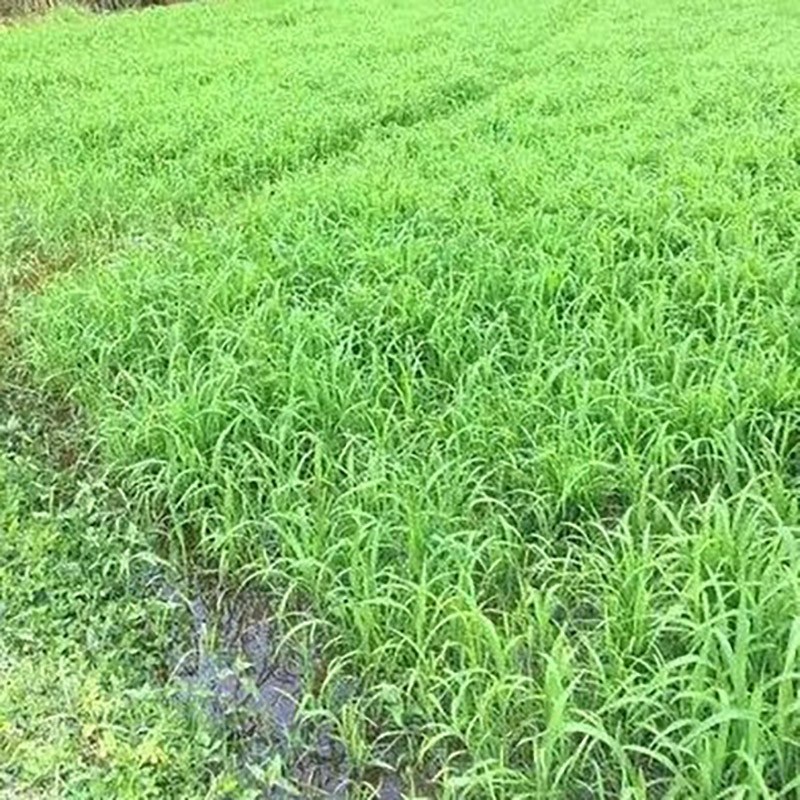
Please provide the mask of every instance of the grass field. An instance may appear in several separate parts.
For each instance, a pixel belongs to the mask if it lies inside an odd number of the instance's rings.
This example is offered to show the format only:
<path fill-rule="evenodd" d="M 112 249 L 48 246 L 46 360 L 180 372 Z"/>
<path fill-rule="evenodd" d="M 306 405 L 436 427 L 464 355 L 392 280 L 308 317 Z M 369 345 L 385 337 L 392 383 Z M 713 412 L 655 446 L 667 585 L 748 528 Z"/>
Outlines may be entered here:
<path fill-rule="evenodd" d="M 39 412 L 30 458 L 8 433 L 0 494 L 0 793 L 20 797 L 309 797 L 320 788 L 285 755 L 256 757 L 218 722 L 180 700 L 160 667 L 179 611 L 153 595 L 140 564 L 166 563 L 186 581 L 257 593 L 285 648 L 304 657 L 297 725 L 320 725 L 345 751 L 345 797 L 425 797 L 451 800 L 629 798 L 794 798 L 800 795 L 800 8 L 793 0 L 493 0 L 319 0 L 229 0 L 97 18 L 70 10 L 0 32 L 0 281 L 8 397 L 43 396 L 77 411 L 68 431 L 60 414 Z M 397 774 L 392 795 L 375 776 Z M 5 429 L 20 425 L 7 399 Z M 40 440 L 61 441 L 59 461 Z"/>

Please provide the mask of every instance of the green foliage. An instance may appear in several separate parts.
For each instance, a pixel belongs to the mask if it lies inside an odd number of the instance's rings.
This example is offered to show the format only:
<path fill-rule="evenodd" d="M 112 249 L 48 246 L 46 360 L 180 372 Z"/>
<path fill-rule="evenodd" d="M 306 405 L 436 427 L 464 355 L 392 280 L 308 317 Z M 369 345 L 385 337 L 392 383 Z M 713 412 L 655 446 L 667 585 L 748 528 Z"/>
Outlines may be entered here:
<path fill-rule="evenodd" d="M 72 505 L 49 511 L 48 478 L 31 464 L 2 457 L 0 461 L 0 797 L 196 798 L 221 796 L 215 788 L 234 779 L 228 773 L 224 741 L 201 714 L 173 700 L 171 690 L 153 679 L 163 666 L 172 628 L 176 623 L 174 609 L 145 592 L 135 577 L 137 558 L 143 545 L 136 536 L 110 538 L 108 519 L 101 524 L 93 507 L 93 497 L 103 488 L 86 483 Z"/>
<path fill-rule="evenodd" d="M 273 3 L 240 0 L 96 21 L 74 18 L 0 37 L 0 113 L 7 131 L 0 142 L 0 254 L 15 285 L 49 286 L 17 309 L 18 345 L 37 377 L 83 404 L 93 419 L 100 452 L 141 521 L 166 534 L 173 554 L 233 576 L 246 574 L 274 597 L 312 609 L 327 637 L 328 674 L 357 675 L 361 692 L 341 706 L 332 680 L 320 698 L 356 764 L 369 765 L 376 740 L 395 740 L 403 768 L 436 776 L 442 798 L 790 798 L 800 789 L 798 489 L 800 454 L 799 235 L 800 16 L 793 4 L 773 0 L 727 4 L 570 0 L 545 2 Z"/>

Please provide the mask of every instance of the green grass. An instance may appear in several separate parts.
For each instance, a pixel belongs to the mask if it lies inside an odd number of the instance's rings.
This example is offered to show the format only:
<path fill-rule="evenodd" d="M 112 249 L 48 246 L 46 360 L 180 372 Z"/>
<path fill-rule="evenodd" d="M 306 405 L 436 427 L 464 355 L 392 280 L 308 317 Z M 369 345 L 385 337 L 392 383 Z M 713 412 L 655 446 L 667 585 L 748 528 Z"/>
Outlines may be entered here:
<path fill-rule="evenodd" d="M 390 741 L 395 767 L 434 779 L 441 798 L 791 798 L 800 794 L 800 227 L 800 8 L 781 0 L 462 2 L 263 2 L 234 0 L 97 19 L 62 13 L 46 24 L 0 33 L 0 255 L 14 302 L 15 351 L 39 383 L 85 408 L 99 456 L 154 551 L 262 589 L 290 629 L 293 611 L 312 615 L 329 676 L 310 704 L 346 742 L 356 774 L 366 774 Z M 356 679 L 360 690 L 342 704 L 340 685 Z M 121 547 L 112 529 L 98 547 Z"/>

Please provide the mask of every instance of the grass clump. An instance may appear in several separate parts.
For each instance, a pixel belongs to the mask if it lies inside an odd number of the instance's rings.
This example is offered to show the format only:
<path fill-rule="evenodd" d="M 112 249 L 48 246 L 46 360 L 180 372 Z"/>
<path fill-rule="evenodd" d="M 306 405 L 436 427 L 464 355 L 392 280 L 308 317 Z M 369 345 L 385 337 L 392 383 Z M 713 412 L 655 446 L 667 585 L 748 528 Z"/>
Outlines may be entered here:
<path fill-rule="evenodd" d="M 173 10 L 168 18 L 124 18 L 15 32 L 0 43 L 8 65 L 0 105 L 28 101 L 0 148 L 0 160 L 24 166 L 3 176 L 2 253 L 16 276 L 68 261 L 77 266 L 17 310 L 19 348 L 40 380 L 79 401 L 92 418 L 103 457 L 142 522 L 179 558 L 261 587 L 286 613 L 301 607 L 324 637 L 325 678 L 308 704 L 347 745 L 353 769 L 365 775 L 389 750 L 398 769 L 433 779 L 431 794 L 445 798 L 790 797 L 800 789 L 798 515 L 800 393 L 796 211 L 798 199 L 798 14 L 777 0 L 726 5 L 609 2 L 500 3 L 275 5 L 243 1 Z M 52 54 L 47 73 L 24 58 L 34 45 Z"/>

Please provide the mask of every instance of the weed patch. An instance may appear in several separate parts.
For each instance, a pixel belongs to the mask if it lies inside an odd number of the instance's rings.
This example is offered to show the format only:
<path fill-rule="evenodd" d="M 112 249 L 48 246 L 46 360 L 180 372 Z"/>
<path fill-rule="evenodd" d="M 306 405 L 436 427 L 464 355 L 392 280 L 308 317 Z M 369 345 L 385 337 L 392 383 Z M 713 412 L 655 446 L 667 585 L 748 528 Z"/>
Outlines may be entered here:
<path fill-rule="evenodd" d="M 13 306 L 17 353 L 34 381 L 79 407 L 91 431 L 94 456 L 121 497 L 120 518 L 147 536 L 143 549 L 167 558 L 187 575 L 213 573 L 216 587 L 186 590 L 191 657 L 175 669 L 227 732 L 216 741 L 261 792 L 303 791 L 366 798 L 391 778 L 393 790 L 446 799 L 787 796 L 798 790 L 798 406 L 797 141 L 800 16 L 782 0 L 728 4 L 639 2 L 387 3 L 369 0 L 307 6 L 238 1 L 13 29 L 0 39 L 0 111 L 9 131 L 0 144 L 0 252 L 12 275 L 32 275 L 67 253 L 79 266 L 36 288 Z M 244 619 L 247 635 L 227 629 L 226 615 Z M 216 654 L 199 646 L 208 636 L 222 645 Z"/>

